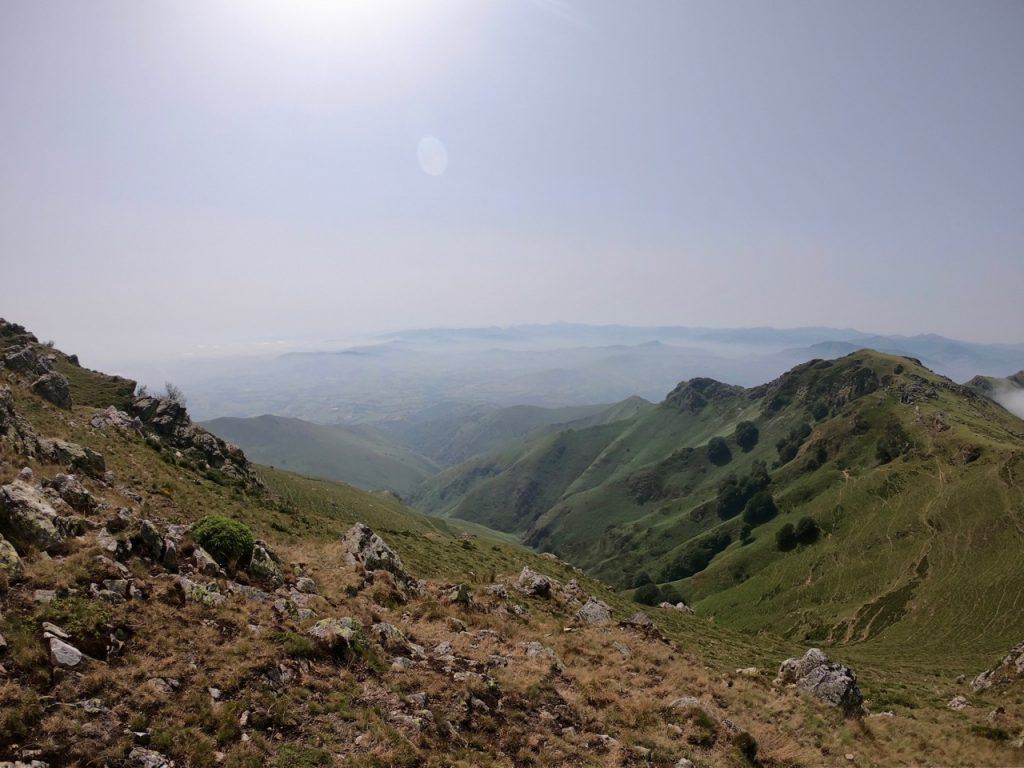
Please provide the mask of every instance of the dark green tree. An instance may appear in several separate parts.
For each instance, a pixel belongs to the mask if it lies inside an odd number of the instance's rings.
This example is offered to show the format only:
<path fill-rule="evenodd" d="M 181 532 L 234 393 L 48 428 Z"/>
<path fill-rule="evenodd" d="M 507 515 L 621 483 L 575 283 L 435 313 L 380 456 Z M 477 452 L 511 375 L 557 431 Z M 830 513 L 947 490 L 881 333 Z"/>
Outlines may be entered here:
<path fill-rule="evenodd" d="M 734 435 L 734 439 L 736 443 L 744 452 L 748 452 L 756 446 L 759 440 L 759 431 L 756 425 L 750 421 L 741 421 L 736 427 Z"/>
<path fill-rule="evenodd" d="M 767 491 L 758 491 L 747 503 L 743 512 L 743 521 L 754 527 L 760 525 L 770 520 L 775 517 L 778 511 L 771 493 Z"/>
<path fill-rule="evenodd" d="M 795 527 L 795 536 L 797 541 L 801 544 L 810 544 L 815 542 L 819 537 L 821 532 L 819 527 L 815 520 L 809 516 L 805 516 L 798 521 Z"/>
<path fill-rule="evenodd" d="M 724 438 L 716 436 L 710 439 L 707 445 L 707 456 L 710 461 L 717 466 L 723 466 L 731 461 L 732 455 L 728 445 Z"/>
<path fill-rule="evenodd" d="M 658 586 L 652 583 L 648 583 L 641 586 L 634 591 L 633 599 L 637 602 L 642 604 L 651 606 L 656 605 L 660 602 L 661 591 L 659 590 Z"/>
<path fill-rule="evenodd" d="M 797 540 L 795 530 L 793 524 L 789 523 L 785 523 L 776 533 L 776 546 L 781 551 L 791 551 L 797 544 Z"/>

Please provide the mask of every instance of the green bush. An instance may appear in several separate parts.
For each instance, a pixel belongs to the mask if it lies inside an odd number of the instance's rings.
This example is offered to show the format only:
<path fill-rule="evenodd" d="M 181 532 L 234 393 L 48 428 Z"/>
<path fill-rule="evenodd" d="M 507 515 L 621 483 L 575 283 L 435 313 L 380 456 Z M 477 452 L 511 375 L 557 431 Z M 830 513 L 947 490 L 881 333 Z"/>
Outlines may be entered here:
<path fill-rule="evenodd" d="M 716 466 L 722 466 L 729 463 L 732 458 L 731 452 L 726 441 L 721 437 L 716 436 L 710 439 L 707 445 L 707 456 L 709 461 Z"/>
<path fill-rule="evenodd" d="M 899 422 L 894 420 L 888 423 L 883 434 L 878 443 L 876 451 L 876 458 L 883 464 L 888 463 L 908 451 L 912 446 L 911 440 Z"/>
<path fill-rule="evenodd" d="M 780 464 L 785 464 L 792 460 L 797 454 L 801 445 L 812 431 L 810 425 L 804 423 L 795 427 L 783 438 L 777 442 L 776 446 L 778 451 Z"/>
<path fill-rule="evenodd" d="M 194 526 L 192 533 L 196 541 L 222 566 L 231 567 L 247 562 L 251 557 L 254 545 L 254 538 L 251 530 L 244 524 L 221 515 L 207 515 Z"/>
<path fill-rule="evenodd" d="M 633 596 L 634 601 L 644 605 L 653 606 L 658 604 L 661 600 L 661 592 L 656 584 L 651 583 L 647 583 L 636 589 Z"/>
<path fill-rule="evenodd" d="M 724 520 L 730 519 L 742 512 L 746 504 L 755 494 L 768 486 L 771 481 L 764 463 L 760 461 L 756 461 L 748 475 L 741 479 L 737 478 L 734 474 L 730 474 L 719 486 L 716 502 L 717 513 L 720 518 Z"/>
<path fill-rule="evenodd" d="M 733 744 L 742 757 L 750 764 L 756 764 L 759 746 L 754 737 L 748 731 L 740 731 L 733 739 Z"/>
<path fill-rule="evenodd" d="M 734 435 L 734 439 L 736 443 L 744 452 L 748 452 L 754 448 L 759 441 L 759 431 L 756 425 L 750 421 L 741 421 L 736 427 Z"/>
<path fill-rule="evenodd" d="M 796 539 L 800 544 L 810 544 L 816 542 L 820 535 L 820 528 L 814 519 L 806 515 L 798 521 L 794 531 Z"/>

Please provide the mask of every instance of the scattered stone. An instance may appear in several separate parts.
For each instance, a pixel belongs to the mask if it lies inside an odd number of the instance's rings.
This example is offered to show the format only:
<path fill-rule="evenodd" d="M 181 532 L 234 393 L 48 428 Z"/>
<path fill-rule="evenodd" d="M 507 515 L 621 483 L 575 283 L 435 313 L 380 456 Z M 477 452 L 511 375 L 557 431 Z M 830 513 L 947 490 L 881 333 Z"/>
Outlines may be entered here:
<path fill-rule="evenodd" d="M 311 578 L 307 576 L 299 576 L 295 582 L 295 589 L 300 592 L 307 594 L 317 594 L 317 586 L 315 581 Z"/>
<path fill-rule="evenodd" d="M 671 702 L 670 707 L 674 709 L 688 709 L 694 707 L 702 707 L 701 700 L 696 697 L 687 695 L 677 698 Z"/>
<path fill-rule="evenodd" d="M 971 691 L 976 692 L 990 688 L 997 684 L 1006 684 L 1024 675 L 1024 641 L 1014 646 L 1006 656 L 996 666 L 977 675 L 971 683 Z"/>
<path fill-rule="evenodd" d="M 694 763 L 690 760 L 685 757 L 681 758 L 675 763 L 674 768 L 695 768 Z"/>
<path fill-rule="evenodd" d="M 33 470 L 29 466 L 25 466 L 18 472 L 17 479 L 23 482 L 27 483 L 31 483 L 34 478 L 34 474 Z"/>
<path fill-rule="evenodd" d="M 211 577 L 216 577 L 224 575 L 221 568 L 212 557 L 201 547 L 197 545 L 194 549 L 190 559 L 193 567 L 200 574 Z"/>
<path fill-rule="evenodd" d="M 689 606 L 682 602 L 678 602 L 674 604 L 667 602 L 661 602 L 659 605 L 660 608 L 674 610 L 691 615 L 695 614 L 694 613 L 693 609 Z"/>
<path fill-rule="evenodd" d="M 115 406 L 110 406 L 105 409 L 96 411 L 90 418 L 90 426 L 96 429 L 104 429 L 111 427 L 126 430 L 137 430 L 141 428 L 141 421 L 136 417 L 132 417 L 128 413 L 118 410 Z"/>
<path fill-rule="evenodd" d="M 33 602 L 40 604 L 47 604 L 56 599 L 56 590 L 40 589 L 36 589 L 33 593 Z"/>
<path fill-rule="evenodd" d="M 175 768 L 175 762 L 151 749 L 139 747 L 135 747 L 130 752 L 128 758 L 128 768 Z"/>
<path fill-rule="evenodd" d="M 833 662 L 819 649 L 811 648 L 799 659 L 787 659 L 781 665 L 775 683 L 781 685 L 793 685 L 840 709 L 845 713 L 850 715 L 858 713 L 862 710 L 863 697 L 857 685 L 855 672 L 845 665 Z"/>
<path fill-rule="evenodd" d="M 581 623 L 594 626 L 600 626 L 608 624 L 611 620 L 611 610 L 609 606 L 596 598 L 591 598 L 576 612 L 576 619 Z"/>
<path fill-rule="evenodd" d="M 760 670 L 756 667 L 747 667 L 745 668 L 739 668 L 735 670 L 735 674 L 740 676 L 756 678 L 760 675 Z"/>
<path fill-rule="evenodd" d="M 612 646 L 623 658 L 628 659 L 632 657 L 632 652 L 629 647 L 622 643 L 615 641 L 617 642 L 613 642 Z"/>
<path fill-rule="evenodd" d="M 970 705 L 967 699 L 962 695 L 957 695 L 946 704 L 948 708 L 954 711 L 961 711 L 969 707 Z"/>

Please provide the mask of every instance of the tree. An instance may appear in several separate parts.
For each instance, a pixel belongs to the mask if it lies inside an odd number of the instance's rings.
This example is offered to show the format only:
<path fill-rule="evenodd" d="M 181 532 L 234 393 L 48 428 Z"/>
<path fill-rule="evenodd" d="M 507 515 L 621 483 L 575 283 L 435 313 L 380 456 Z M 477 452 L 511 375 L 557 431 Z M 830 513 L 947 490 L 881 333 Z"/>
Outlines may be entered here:
<path fill-rule="evenodd" d="M 808 516 L 800 518 L 795 528 L 795 538 L 801 544 L 810 544 L 816 542 L 820 535 L 820 528 L 814 519 Z"/>
<path fill-rule="evenodd" d="M 731 452 L 727 443 L 724 438 L 716 436 L 710 439 L 707 445 L 707 456 L 710 462 L 718 466 L 723 466 L 731 461 L 732 457 Z"/>
<path fill-rule="evenodd" d="M 747 503 L 743 512 L 743 521 L 754 527 L 760 525 L 770 520 L 775 517 L 778 511 L 771 493 L 767 491 L 758 491 Z"/>
<path fill-rule="evenodd" d="M 653 580 L 647 571 L 641 571 L 635 575 L 632 586 L 635 587 L 639 587 L 653 583 Z"/>
<path fill-rule="evenodd" d="M 685 602 L 680 592 L 674 585 L 666 584 L 660 588 L 660 602 L 667 602 L 673 604 L 673 605 L 680 602 Z"/>
<path fill-rule="evenodd" d="M 643 585 L 634 591 L 633 600 L 641 604 L 651 606 L 656 605 L 660 602 L 661 592 L 656 584 L 648 583 Z"/>
<path fill-rule="evenodd" d="M 184 406 L 186 403 L 186 399 L 182 390 L 176 385 L 169 381 L 165 383 L 165 397 L 170 400 L 180 405 Z"/>
<path fill-rule="evenodd" d="M 744 523 L 741 528 L 740 533 L 740 540 L 743 545 L 749 544 L 753 540 L 752 533 L 753 527 L 748 523 Z"/>
<path fill-rule="evenodd" d="M 792 523 L 786 523 L 776 532 L 776 545 L 779 551 L 791 551 L 797 544 L 797 539 L 794 527 Z"/>
<path fill-rule="evenodd" d="M 795 458 L 800 447 L 811 431 L 810 425 L 803 423 L 793 428 L 784 438 L 777 442 L 776 446 L 778 451 L 780 464 L 785 464 Z"/>
<path fill-rule="evenodd" d="M 744 452 L 748 452 L 756 446 L 759 440 L 759 431 L 756 425 L 750 421 L 741 421 L 736 427 L 734 435 L 734 439 L 736 443 Z"/>

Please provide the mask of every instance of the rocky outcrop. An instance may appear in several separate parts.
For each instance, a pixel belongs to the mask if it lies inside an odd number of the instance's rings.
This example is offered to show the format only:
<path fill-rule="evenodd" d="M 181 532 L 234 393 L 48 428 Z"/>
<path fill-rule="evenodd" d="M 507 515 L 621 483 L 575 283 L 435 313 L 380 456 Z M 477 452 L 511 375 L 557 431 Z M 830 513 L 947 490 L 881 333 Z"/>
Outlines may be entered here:
<path fill-rule="evenodd" d="M 174 399 L 144 396 L 133 399 L 130 410 L 138 419 L 151 444 L 159 448 L 167 447 L 184 455 L 194 462 L 218 473 L 227 479 L 254 488 L 263 488 L 263 482 L 250 464 L 241 449 L 215 436 L 203 428 L 192 423 L 185 406 Z"/>
<path fill-rule="evenodd" d="M 42 375 L 33 382 L 31 387 L 34 392 L 47 401 L 63 409 L 70 410 L 72 406 L 72 400 L 70 386 L 66 377 L 59 373 L 51 371 Z"/>
<path fill-rule="evenodd" d="M 1010 651 L 998 664 L 976 676 L 971 684 L 971 691 L 976 692 L 990 688 L 994 686 L 1007 684 L 1024 676 L 1024 641 L 1014 646 Z"/>
<path fill-rule="evenodd" d="M 553 580 L 546 576 L 536 572 L 527 566 L 522 569 L 519 575 L 516 583 L 519 588 L 528 594 L 538 597 L 545 598 L 550 597 L 552 592 Z"/>
<path fill-rule="evenodd" d="M 247 569 L 251 575 L 277 585 L 283 584 L 284 580 L 279 558 L 265 542 L 257 540 L 254 545 L 253 552 Z"/>
<path fill-rule="evenodd" d="M 39 439 L 39 453 L 48 460 L 54 463 L 62 464 L 95 478 L 102 478 L 107 469 L 104 457 L 99 453 L 90 448 L 68 441 L 60 439 Z"/>
<path fill-rule="evenodd" d="M 862 710 L 863 697 L 857 685 L 856 676 L 853 670 L 842 664 L 832 662 L 821 649 L 812 648 L 807 651 L 803 657 L 786 659 L 781 665 L 775 683 L 779 685 L 793 685 L 840 709 L 848 715 L 859 714 Z"/>
<path fill-rule="evenodd" d="M 59 517 L 45 496 L 34 486 L 19 480 L 0 488 L 0 532 L 17 544 L 33 546 L 45 550 L 50 550 L 60 545 L 64 538 L 58 526 Z"/>
<path fill-rule="evenodd" d="M 137 417 L 133 417 L 127 413 L 118 409 L 114 406 L 110 406 L 105 409 L 96 411 L 90 418 L 89 423 L 92 428 L 102 430 L 110 428 L 114 428 L 128 431 L 141 429 L 141 420 Z"/>
<path fill-rule="evenodd" d="M 342 539 L 343 557 L 346 565 L 359 565 L 369 571 L 381 570 L 389 572 L 401 586 L 418 591 L 418 582 L 405 569 L 400 557 L 382 539 L 363 523 L 355 523 Z"/>

